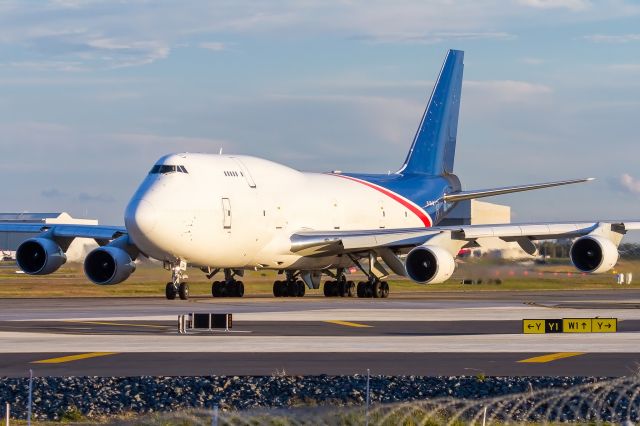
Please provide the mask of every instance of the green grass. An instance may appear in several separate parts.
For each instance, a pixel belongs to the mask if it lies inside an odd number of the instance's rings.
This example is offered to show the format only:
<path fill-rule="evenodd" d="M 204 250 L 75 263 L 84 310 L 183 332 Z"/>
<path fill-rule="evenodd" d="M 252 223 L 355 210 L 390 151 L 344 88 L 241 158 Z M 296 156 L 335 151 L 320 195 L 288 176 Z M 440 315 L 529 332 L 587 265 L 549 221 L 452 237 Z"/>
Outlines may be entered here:
<path fill-rule="evenodd" d="M 617 267 L 619 271 L 632 272 L 637 278 L 634 284 L 621 286 L 616 284 L 612 273 L 600 275 L 580 275 L 566 262 L 544 265 L 522 264 L 483 259 L 478 261 L 461 263 L 451 280 L 441 284 L 420 285 L 404 278 L 394 277 L 388 280 L 392 290 L 392 297 L 410 296 L 417 293 L 423 294 L 443 292 L 510 291 L 532 291 L 606 289 L 624 290 L 630 288 L 640 288 L 640 261 L 621 261 Z M 17 297 L 104 297 L 119 296 L 123 297 L 146 296 L 163 297 L 166 283 L 171 273 L 156 265 L 142 265 L 126 282 L 112 286 L 100 286 L 92 284 L 84 275 L 80 264 L 67 264 L 54 274 L 43 276 L 31 276 L 15 273 L 17 266 L 5 262 L 0 270 L 0 297 L 6 298 Z M 274 280 L 284 278 L 273 271 L 248 271 L 243 279 L 247 296 L 268 296 L 272 294 L 272 285 Z M 202 272 L 196 269 L 188 269 L 191 296 L 210 296 L 211 284 Z M 482 284 L 460 284 L 461 278 L 484 279 Z M 349 275 L 350 280 L 359 281 L 365 279 L 362 274 Z M 322 296 L 322 290 L 307 290 L 307 295 Z M 501 280 L 500 284 L 494 283 L 497 278 Z M 495 280 L 491 284 L 488 279 Z"/>

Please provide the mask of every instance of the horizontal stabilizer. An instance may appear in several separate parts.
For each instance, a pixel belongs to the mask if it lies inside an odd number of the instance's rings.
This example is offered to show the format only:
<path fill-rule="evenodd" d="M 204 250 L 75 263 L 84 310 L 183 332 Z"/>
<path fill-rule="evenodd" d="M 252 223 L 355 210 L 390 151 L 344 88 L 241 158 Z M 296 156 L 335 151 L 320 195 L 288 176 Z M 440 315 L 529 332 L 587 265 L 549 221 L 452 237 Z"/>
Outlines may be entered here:
<path fill-rule="evenodd" d="M 449 194 L 445 194 L 443 197 L 444 201 L 449 202 L 457 202 L 465 200 L 487 197 L 525 191 L 540 189 L 585 182 L 594 180 L 594 178 L 584 178 L 582 179 L 578 179 L 552 182 L 535 184 L 524 185 L 487 189 L 471 191 L 465 191 Z"/>

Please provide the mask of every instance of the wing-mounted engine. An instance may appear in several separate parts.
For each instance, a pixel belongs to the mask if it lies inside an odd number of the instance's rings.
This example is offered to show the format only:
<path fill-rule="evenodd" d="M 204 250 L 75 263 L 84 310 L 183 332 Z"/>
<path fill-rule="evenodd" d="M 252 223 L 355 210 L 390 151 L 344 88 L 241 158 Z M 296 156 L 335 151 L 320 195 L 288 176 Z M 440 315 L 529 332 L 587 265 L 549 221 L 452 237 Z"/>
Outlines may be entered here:
<path fill-rule="evenodd" d="M 21 270 L 27 274 L 32 275 L 44 275 L 52 273 L 59 269 L 65 263 L 67 259 L 63 249 L 59 244 L 50 238 L 42 237 L 35 237 L 25 241 L 17 248 L 16 255 L 16 261 Z"/>
<path fill-rule="evenodd" d="M 94 283 L 100 285 L 112 285 L 120 283 L 126 280 L 136 269 L 135 259 L 138 253 L 136 248 L 128 244 L 128 237 L 125 236 L 115 240 L 107 246 L 100 247 L 90 252 L 85 259 L 84 264 L 84 270 L 87 277 Z"/>
<path fill-rule="evenodd" d="M 455 269 L 455 261 L 453 256 L 444 248 L 439 246 L 426 244 L 416 247 L 409 252 L 405 261 L 405 268 L 408 276 L 417 283 L 425 284 L 434 283 L 441 283 L 450 278 Z"/>
<path fill-rule="evenodd" d="M 570 251 L 570 256 L 572 264 L 580 271 L 594 274 L 607 272 L 614 267 L 618 260 L 619 256 L 618 249 L 615 243 L 605 237 L 597 235 L 587 235 L 577 239 L 572 245 Z"/>

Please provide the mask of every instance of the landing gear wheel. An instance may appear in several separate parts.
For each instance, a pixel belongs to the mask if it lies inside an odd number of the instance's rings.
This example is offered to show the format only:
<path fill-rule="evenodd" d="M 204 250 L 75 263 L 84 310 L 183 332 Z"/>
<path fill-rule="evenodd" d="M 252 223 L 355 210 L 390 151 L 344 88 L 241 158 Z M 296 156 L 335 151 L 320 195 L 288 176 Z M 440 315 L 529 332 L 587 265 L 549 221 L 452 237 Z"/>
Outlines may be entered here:
<path fill-rule="evenodd" d="M 325 297 L 331 297 L 331 284 L 330 286 L 331 281 L 326 281 L 323 286 L 323 292 Z"/>
<path fill-rule="evenodd" d="M 297 297 L 302 297 L 305 295 L 306 287 L 304 282 L 300 280 L 296 282 L 297 288 Z"/>
<path fill-rule="evenodd" d="M 347 296 L 350 297 L 354 297 L 355 295 L 356 290 L 355 283 L 352 281 L 348 281 L 347 284 Z"/>
<path fill-rule="evenodd" d="M 372 285 L 372 294 L 374 298 L 381 298 L 383 297 L 382 284 L 380 281 L 375 281 Z"/>
<path fill-rule="evenodd" d="M 339 282 L 337 281 L 331 281 L 330 291 L 330 295 L 331 297 L 335 297 L 339 296 Z"/>
<path fill-rule="evenodd" d="M 369 298 L 373 297 L 374 292 L 373 289 L 373 283 L 369 282 L 366 282 L 365 285 L 365 298 Z"/>
<path fill-rule="evenodd" d="M 346 297 L 348 289 L 347 290 L 347 285 L 346 281 L 342 281 L 342 280 L 337 282 L 337 295 L 341 297 Z"/>
<path fill-rule="evenodd" d="M 297 297 L 298 291 L 298 287 L 296 282 L 294 281 L 287 281 L 286 284 L 287 291 L 287 295 L 290 297 Z"/>
<path fill-rule="evenodd" d="M 276 297 L 281 297 L 280 288 L 280 281 L 274 281 L 273 286 L 273 296 Z"/>
<path fill-rule="evenodd" d="M 240 297 L 240 298 L 244 296 L 244 285 L 242 281 L 237 281 L 234 286 L 235 288 L 235 292 L 234 292 L 236 297 Z"/>
<path fill-rule="evenodd" d="M 189 287 L 187 283 L 181 283 L 178 290 L 179 296 L 181 300 L 187 300 L 189 297 Z"/>
<path fill-rule="evenodd" d="M 389 286 L 387 282 L 385 281 L 381 283 L 382 285 L 382 298 L 388 298 L 389 296 Z"/>
<path fill-rule="evenodd" d="M 167 301 L 168 300 L 173 300 L 175 299 L 178 292 L 177 288 L 176 287 L 173 283 L 174 282 L 168 282 L 166 285 L 165 293 Z"/>
<path fill-rule="evenodd" d="M 358 282 L 357 287 L 357 296 L 358 298 L 362 298 L 366 297 L 366 287 L 367 283 L 365 282 Z"/>
<path fill-rule="evenodd" d="M 221 292 L 220 289 L 221 285 L 220 281 L 215 281 L 212 283 L 211 292 L 213 297 L 219 297 L 221 296 Z"/>

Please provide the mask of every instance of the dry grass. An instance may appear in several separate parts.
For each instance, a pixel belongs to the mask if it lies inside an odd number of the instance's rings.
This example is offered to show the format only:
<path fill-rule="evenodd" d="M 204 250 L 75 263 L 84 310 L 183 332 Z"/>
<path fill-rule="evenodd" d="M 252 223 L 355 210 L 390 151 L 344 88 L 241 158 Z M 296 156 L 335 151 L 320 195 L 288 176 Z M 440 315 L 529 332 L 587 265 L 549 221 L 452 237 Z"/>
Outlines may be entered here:
<path fill-rule="evenodd" d="M 392 295 L 406 295 L 447 291 L 469 292 L 467 291 L 546 290 L 623 289 L 640 287 L 640 261 L 621 261 L 616 269 L 626 272 L 633 272 L 637 280 L 633 285 L 618 286 L 612 273 L 594 276 L 577 274 L 569 264 L 535 265 L 526 265 L 483 260 L 478 262 L 462 263 L 451 280 L 441 284 L 419 285 L 405 279 L 393 278 L 389 280 L 392 290 Z M 6 298 L 17 297 L 108 297 L 112 296 L 129 297 L 163 297 L 166 283 L 169 279 L 170 273 L 155 265 L 142 265 L 126 282 L 113 286 L 98 286 L 90 283 L 84 275 L 80 264 L 69 264 L 64 266 L 56 273 L 46 276 L 29 276 L 16 273 L 16 264 L 2 263 L 0 270 L 0 297 Z M 268 296 L 272 294 L 272 283 L 277 278 L 276 271 L 249 271 L 243 279 L 247 296 Z M 188 271 L 191 296 L 210 296 L 210 283 L 202 272 L 195 268 Z M 460 285 L 461 278 L 483 278 L 483 284 Z M 322 296 L 322 290 L 309 290 L 307 295 Z M 349 277 L 355 281 L 365 279 L 360 273 Z M 502 284 L 488 283 L 488 279 L 502 279 Z"/>

